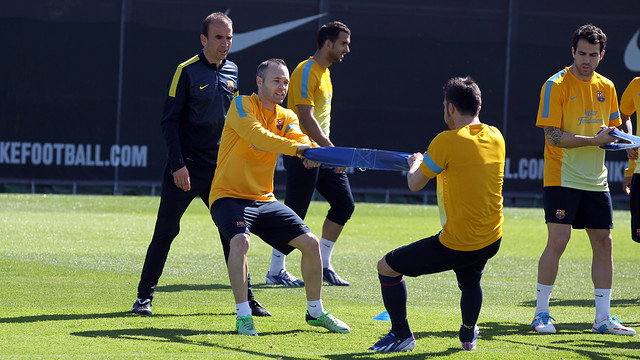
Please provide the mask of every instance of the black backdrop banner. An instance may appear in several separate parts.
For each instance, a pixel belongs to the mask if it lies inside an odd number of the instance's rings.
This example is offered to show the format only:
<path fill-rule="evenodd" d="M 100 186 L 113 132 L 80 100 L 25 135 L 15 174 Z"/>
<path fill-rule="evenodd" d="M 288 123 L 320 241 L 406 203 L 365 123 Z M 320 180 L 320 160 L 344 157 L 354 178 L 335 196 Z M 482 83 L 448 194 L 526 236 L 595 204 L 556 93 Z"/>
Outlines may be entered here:
<path fill-rule="evenodd" d="M 159 183 L 167 156 L 159 125 L 166 87 L 175 67 L 201 50 L 199 38 L 201 20 L 212 11 L 227 12 L 234 22 L 234 41 L 229 58 L 239 65 L 241 94 L 256 92 L 255 69 L 262 60 L 275 57 L 284 59 L 291 70 L 316 50 L 315 33 L 322 23 L 339 19 L 351 28 L 351 53 L 330 68 L 334 89 L 331 137 L 336 146 L 374 148 L 412 153 L 425 151 L 430 140 L 445 127 L 442 114 L 442 86 L 449 77 L 470 75 L 478 81 L 483 94 L 481 120 L 502 130 L 508 146 L 504 193 L 525 194 L 541 192 L 544 137 L 535 124 L 540 88 L 548 77 L 571 63 L 571 34 L 580 25 L 590 22 L 602 28 L 609 38 L 606 55 L 597 70 L 615 82 L 619 96 L 640 70 L 640 1 L 622 0 L 614 3 L 588 0 L 544 1 L 501 0 L 444 2 L 327 0 L 301 1 L 204 1 L 98 0 L 83 2 L 32 0 L 25 2 L 0 0 L 0 183 L 21 180 L 111 183 L 126 182 L 144 184 Z M 406 182 L 401 172 L 354 171 L 349 176 L 354 189 L 406 191 Z M 618 191 L 626 163 L 625 152 L 612 152 L 606 157 L 612 191 Z M 284 185 L 283 167 L 278 166 L 275 185 Z"/>

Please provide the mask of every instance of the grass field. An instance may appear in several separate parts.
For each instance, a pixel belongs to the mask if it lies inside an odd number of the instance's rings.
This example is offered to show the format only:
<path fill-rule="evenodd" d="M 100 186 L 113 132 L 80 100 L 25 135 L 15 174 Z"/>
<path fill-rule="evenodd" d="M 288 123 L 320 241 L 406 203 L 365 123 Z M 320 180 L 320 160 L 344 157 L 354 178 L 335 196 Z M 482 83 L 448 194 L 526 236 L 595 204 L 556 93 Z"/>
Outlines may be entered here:
<path fill-rule="evenodd" d="M 332 263 L 352 287 L 323 287 L 324 305 L 353 328 L 349 335 L 334 334 L 306 325 L 304 290 L 266 286 L 263 281 L 270 262 L 270 248 L 254 236 L 248 259 L 257 297 L 275 316 L 255 319 L 259 338 L 235 335 L 235 310 L 217 233 L 205 207 L 194 201 L 182 221 L 182 231 L 174 243 L 156 294 L 153 317 L 142 317 L 129 313 L 147 246 L 153 230 L 159 197 L 35 195 L 0 195 L 0 359 L 110 359 L 183 358 L 250 359 L 271 358 L 294 359 L 379 359 L 383 358 L 510 359 L 550 358 L 555 359 L 640 359 L 640 338 L 592 334 L 590 329 L 594 315 L 593 287 L 590 278 L 591 250 L 584 232 L 575 232 L 563 259 L 550 307 L 560 333 L 553 335 L 538 335 L 528 328 L 534 311 L 537 261 L 547 239 L 541 209 L 506 208 L 502 249 L 488 264 L 483 281 L 484 303 L 479 322 L 481 332 L 477 352 L 461 352 L 457 334 L 460 323 L 459 292 L 452 272 L 406 279 L 409 293 L 409 320 L 418 342 L 414 352 L 386 355 L 365 350 L 389 330 L 390 323 L 371 319 L 384 310 L 375 269 L 376 261 L 390 249 L 435 233 L 440 229 L 437 208 L 430 206 L 359 203 L 334 252 Z M 640 245 L 629 240 L 629 212 L 615 211 L 613 229 L 615 270 L 612 312 L 626 324 L 640 330 Z M 313 202 L 307 220 L 314 233 L 320 229 L 327 208 L 324 202 Z M 300 255 L 296 251 L 286 261 L 291 272 L 300 276 Z"/>

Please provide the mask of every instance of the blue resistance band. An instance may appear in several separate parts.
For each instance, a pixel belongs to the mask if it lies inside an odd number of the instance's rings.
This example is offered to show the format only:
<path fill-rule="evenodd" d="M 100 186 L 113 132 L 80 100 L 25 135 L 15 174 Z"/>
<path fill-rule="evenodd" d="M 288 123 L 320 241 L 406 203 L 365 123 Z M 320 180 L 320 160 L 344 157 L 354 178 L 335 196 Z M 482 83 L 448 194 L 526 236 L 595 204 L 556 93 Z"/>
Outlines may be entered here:
<path fill-rule="evenodd" d="M 303 157 L 329 167 L 352 167 L 365 169 L 400 171 L 409 169 L 407 159 L 411 154 L 392 151 L 373 149 L 338 147 L 318 147 L 305 150 L 301 157 Z"/>
<path fill-rule="evenodd" d="M 601 146 L 600 147 L 607 150 L 620 150 L 632 148 L 636 148 L 640 147 L 640 137 L 633 135 L 625 133 L 616 129 L 614 129 L 608 134 L 622 140 L 630 141 L 630 143 L 612 143 Z"/>

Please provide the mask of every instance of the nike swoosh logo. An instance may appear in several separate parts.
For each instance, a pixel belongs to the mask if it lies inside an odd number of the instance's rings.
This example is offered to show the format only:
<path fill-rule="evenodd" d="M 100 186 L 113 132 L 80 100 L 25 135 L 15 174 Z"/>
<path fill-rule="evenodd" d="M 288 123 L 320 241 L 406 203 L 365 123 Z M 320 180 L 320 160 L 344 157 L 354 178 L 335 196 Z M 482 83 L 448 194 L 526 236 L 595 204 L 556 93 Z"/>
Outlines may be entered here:
<path fill-rule="evenodd" d="M 265 41 L 271 38 L 326 15 L 328 13 L 322 13 L 317 15 L 307 17 L 262 28 L 243 33 L 237 33 L 233 35 L 233 42 L 229 53 L 233 53 L 238 52 Z M 227 9 L 226 15 L 231 9 Z"/>
<path fill-rule="evenodd" d="M 631 71 L 636 72 L 640 71 L 640 48 L 637 41 L 640 34 L 640 29 L 638 29 L 633 36 L 627 45 L 624 55 L 624 62 L 627 68 Z"/>
<path fill-rule="evenodd" d="M 210 85 L 208 84 L 207 84 L 203 86 L 200 86 L 200 90 L 201 90 L 207 87 L 208 86 Z"/>
<path fill-rule="evenodd" d="M 568 99 L 572 100 L 576 98 L 578 96 L 573 96 L 575 97 L 571 97 Z"/>

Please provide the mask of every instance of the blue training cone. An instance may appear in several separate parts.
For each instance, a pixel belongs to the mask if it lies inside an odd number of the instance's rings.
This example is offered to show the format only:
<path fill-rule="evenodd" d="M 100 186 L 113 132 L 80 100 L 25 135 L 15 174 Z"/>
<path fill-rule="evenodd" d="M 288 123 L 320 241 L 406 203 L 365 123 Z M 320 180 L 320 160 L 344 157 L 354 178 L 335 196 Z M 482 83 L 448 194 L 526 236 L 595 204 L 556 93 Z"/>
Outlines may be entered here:
<path fill-rule="evenodd" d="M 375 320 L 386 321 L 390 321 L 390 317 L 387 311 L 384 311 L 382 312 L 376 316 L 371 319 Z"/>

